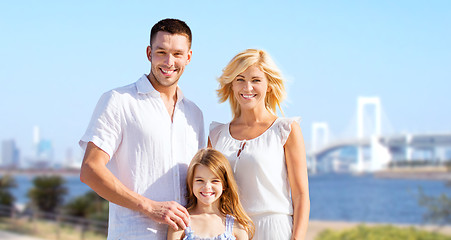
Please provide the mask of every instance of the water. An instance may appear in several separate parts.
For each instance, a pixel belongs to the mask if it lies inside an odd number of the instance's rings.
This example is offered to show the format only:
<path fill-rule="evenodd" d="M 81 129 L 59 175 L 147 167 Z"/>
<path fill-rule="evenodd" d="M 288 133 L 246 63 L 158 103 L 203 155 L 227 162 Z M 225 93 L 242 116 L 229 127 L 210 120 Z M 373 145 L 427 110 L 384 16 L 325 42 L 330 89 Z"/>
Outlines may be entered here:
<path fill-rule="evenodd" d="M 25 204 L 30 201 L 27 196 L 28 191 L 33 185 L 33 176 L 23 175 L 14 176 L 17 186 L 17 187 L 12 189 L 11 191 L 15 198 L 17 203 L 21 204 Z M 79 180 L 79 176 L 65 176 L 65 185 L 67 189 L 67 193 L 65 197 L 65 202 L 66 202 L 75 197 L 80 196 L 91 190 L 90 188 Z"/>
<path fill-rule="evenodd" d="M 309 182 L 311 205 L 311 215 L 310 219 L 364 222 L 401 223 L 416 224 L 424 223 L 422 215 L 427 211 L 418 204 L 419 192 L 419 187 L 423 190 L 425 194 L 432 196 L 438 196 L 444 193 L 451 197 L 451 188 L 446 188 L 444 181 L 400 179 L 385 179 L 375 178 L 370 175 L 363 176 L 341 175 L 318 175 L 309 178 Z"/>
<path fill-rule="evenodd" d="M 419 190 L 420 186 L 427 195 L 437 196 L 443 193 L 451 196 L 451 188 L 447 188 L 443 181 L 423 180 L 391 179 L 379 179 L 369 175 L 362 176 L 342 175 L 330 175 L 314 175 L 309 177 L 309 182 L 311 205 L 310 219 L 315 220 L 349 221 L 360 222 L 374 222 L 395 223 L 418 224 L 424 223 L 422 217 L 425 212 L 424 208 L 418 205 Z M 66 202 L 72 198 L 83 194 L 91 189 L 85 184 L 81 183 L 78 176 L 65 176 L 68 192 L 66 198 Z M 26 176 L 15 176 L 18 187 L 12 191 L 18 202 L 23 204 L 29 201 L 26 195 L 28 190 L 32 185 L 32 177 Z"/>

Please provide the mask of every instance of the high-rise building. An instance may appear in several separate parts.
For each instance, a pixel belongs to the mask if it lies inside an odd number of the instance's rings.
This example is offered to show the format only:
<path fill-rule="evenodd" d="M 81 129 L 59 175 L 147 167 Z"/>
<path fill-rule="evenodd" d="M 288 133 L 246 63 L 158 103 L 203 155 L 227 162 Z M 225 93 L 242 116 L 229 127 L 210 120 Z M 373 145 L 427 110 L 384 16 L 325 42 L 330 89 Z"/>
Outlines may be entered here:
<path fill-rule="evenodd" d="M 15 140 L 11 139 L 10 140 L 6 140 L 2 141 L 2 156 L 0 164 L 1 167 L 10 168 L 15 168 L 19 166 L 19 150 L 16 145 Z"/>
<path fill-rule="evenodd" d="M 54 164 L 53 159 L 53 149 L 52 144 L 50 140 L 42 139 L 41 138 L 40 134 L 40 130 L 38 126 L 34 126 L 33 129 L 33 140 L 34 152 L 34 156 L 27 160 L 27 164 L 32 168 L 36 168 L 41 169 L 53 167 Z"/>

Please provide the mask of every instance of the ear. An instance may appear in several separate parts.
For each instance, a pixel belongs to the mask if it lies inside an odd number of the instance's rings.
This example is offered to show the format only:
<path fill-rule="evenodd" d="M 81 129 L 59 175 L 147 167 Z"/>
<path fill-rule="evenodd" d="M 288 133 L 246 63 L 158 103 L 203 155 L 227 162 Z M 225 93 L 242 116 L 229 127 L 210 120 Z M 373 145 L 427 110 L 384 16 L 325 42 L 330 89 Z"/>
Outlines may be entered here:
<path fill-rule="evenodd" d="M 268 85 L 266 93 L 267 92 L 268 93 L 272 91 L 272 86 Z"/>
<path fill-rule="evenodd" d="M 188 52 L 187 62 L 186 65 L 190 63 L 192 55 L 192 50 L 191 48 Z"/>
<path fill-rule="evenodd" d="M 146 53 L 148 59 L 151 63 L 151 46 L 147 46 Z"/>

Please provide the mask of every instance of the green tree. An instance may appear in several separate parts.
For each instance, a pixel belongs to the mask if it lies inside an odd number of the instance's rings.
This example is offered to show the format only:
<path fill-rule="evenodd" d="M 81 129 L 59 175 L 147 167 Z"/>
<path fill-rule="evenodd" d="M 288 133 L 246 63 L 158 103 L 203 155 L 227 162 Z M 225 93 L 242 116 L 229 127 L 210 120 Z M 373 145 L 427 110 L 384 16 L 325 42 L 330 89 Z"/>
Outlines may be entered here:
<path fill-rule="evenodd" d="M 29 190 L 28 195 L 31 201 L 32 206 L 44 212 L 52 213 L 56 213 L 59 207 L 63 205 L 64 196 L 67 192 L 65 185 L 64 187 L 65 180 L 60 176 L 53 175 L 55 176 L 38 176 L 33 179 L 33 187 Z"/>
<path fill-rule="evenodd" d="M 9 207 L 13 206 L 15 199 L 11 192 L 10 191 L 11 188 L 17 187 L 17 185 L 14 179 L 14 178 L 9 175 L 5 175 L 0 177 L 0 205 L 1 205 Z"/>
<path fill-rule="evenodd" d="M 66 214 L 73 216 L 86 218 L 95 220 L 104 221 L 108 221 L 108 201 L 102 198 L 96 193 L 94 191 L 90 191 L 85 194 L 81 196 L 75 198 L 71 200 L 65 205 L 64 210 Z"/>
<path fill-rule="evenodd" d="M 451 224 L 451 198 L 444 193 L 437 197 L 426 195 L 420 188 L 419 193 L 419 204 L 427 209 L 427 211 L 424 216 L 424 219 L 427 221 L 439 224 Z M 449 175 L 451 173 L 451 160 L 446 164 Z M 451 187 L 451 181 L 447 181 L 447 187 Z"/>

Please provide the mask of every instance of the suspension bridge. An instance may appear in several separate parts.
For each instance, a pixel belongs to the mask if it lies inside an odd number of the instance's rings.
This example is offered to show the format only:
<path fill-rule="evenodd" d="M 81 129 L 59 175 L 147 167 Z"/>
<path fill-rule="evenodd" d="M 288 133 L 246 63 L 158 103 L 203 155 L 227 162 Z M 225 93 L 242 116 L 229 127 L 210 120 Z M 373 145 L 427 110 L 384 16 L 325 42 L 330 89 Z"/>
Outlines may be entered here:
<path fill-rule="evenodd" d="M 347 137 L 333 138 L 327 122 L 312 122 L 312 132 L 311 147 L 307 153 L 308 167 L 310 172 L 372 172 L 385 169 L 390 165 L 403 164 L 410 164 L 418 162 L 434 165 L 440 165 L 451 160 L 451 133 L 394 133 L 386 130 L 391 127 L 388 120 L 383 120 L 385 116 L 382 109 L 381 102 L 379 97 L 358 97 L 357 106 L 356 123 L 351 126 L 356 128 L 352 135 Z"/>

